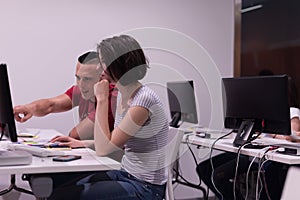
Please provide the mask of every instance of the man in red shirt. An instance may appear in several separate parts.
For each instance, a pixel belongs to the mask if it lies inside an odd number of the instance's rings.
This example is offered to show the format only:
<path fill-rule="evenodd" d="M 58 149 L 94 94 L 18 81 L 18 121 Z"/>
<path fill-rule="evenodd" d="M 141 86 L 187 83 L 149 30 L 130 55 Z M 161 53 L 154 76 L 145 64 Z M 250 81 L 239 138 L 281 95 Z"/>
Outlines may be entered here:
<path fill-rule="evenodd" d="M 68 89 L 65 93 L 52 98 L 36 100 L 28 104 L 15 106 L 14 109 L 15 119 L 19 122 L 25 122 L 33 116 L 44 116 L 48 114 L 67 111 L 78 106 L 80 122 L 74 127 L 73 127 L 69 133 L 69 137 L 67 136 L 57 138 L 54 140 L 63 142 L 72 147 L 93 146 L 93 137 L 95 114 L 95 107 L 94 84 L 98 82 L 101 78 L 102 70 L 98 67 L 99 63 L 98 52 L 93 52 L 88 52 L 78 57 L 78 61 L 76 67 L 76 80 L 77 84 Z M 116 104 L 117 91 L 115 90 L 113 85 L 110 85 L 109 106 L 109 125 L 111 130 L 113 129 Z"/>

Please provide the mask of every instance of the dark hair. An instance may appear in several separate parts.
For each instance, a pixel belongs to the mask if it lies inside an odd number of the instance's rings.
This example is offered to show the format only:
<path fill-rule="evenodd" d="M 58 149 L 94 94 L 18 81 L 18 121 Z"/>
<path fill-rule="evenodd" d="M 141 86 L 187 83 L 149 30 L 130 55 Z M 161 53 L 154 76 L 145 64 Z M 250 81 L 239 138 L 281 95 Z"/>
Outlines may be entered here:
<path fill-rule="evenodd" d="M 83 54 L 78 57 L 78 62 L 82 64 L 97 64 L 99 63 L 99 59 L 98 54 L 96 51 L 90 51 L 88 52 L 87 52 Z"/>
<path fill-rule="evenodd" d="M 110 75 L 115 81 L 119 81 L 123 85 L 127 85 L 141 79 L 145 76 L 148 67 L 148 63 L 141 47 L 135 39 L 130 36 L 126 35 L 120 35 L 122 36 L 117 36 L 110 38 L 104 39 L 101 43 L 97 45 L 97 50 L 101 55 L 102 61 L 107 65 L 107 70 Z"/>
<path fill-rule="evenodd" d="M 267 69 L 264 69 L 259 72 L 259 76 L 265 76 L 274 75 L 274 74 L 271 70 Z"/>

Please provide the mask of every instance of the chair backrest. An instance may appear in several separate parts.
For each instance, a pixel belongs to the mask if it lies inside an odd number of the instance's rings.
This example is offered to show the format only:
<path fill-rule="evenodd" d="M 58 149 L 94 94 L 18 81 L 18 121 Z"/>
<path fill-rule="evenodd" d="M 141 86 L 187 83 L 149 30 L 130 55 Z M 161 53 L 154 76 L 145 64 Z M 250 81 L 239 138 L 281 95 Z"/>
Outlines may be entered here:
<path fill-rule="evenodd" d="M 174 198 L 172 181 L 173 177 L 173 166 L 176 161 L 177 163 L 179 149 L 184 133 L 185 132 L 178 129 L 179 128 L 169 127 L 168 140 L 168 144 L 166 149 L 167 153 L 167 157 L 168 173 L 168 180 L 166 190 L 165 200 L 173 200 Z"/>
<path fill-rule="evenodd" d="M 288 170 L 288 171 L 285 182 L 281 197 L 281 200 L 288 200 L 299 199 L 299 193 L 300 177 L 300 167 L 295 166 L 291 166 Z"/>

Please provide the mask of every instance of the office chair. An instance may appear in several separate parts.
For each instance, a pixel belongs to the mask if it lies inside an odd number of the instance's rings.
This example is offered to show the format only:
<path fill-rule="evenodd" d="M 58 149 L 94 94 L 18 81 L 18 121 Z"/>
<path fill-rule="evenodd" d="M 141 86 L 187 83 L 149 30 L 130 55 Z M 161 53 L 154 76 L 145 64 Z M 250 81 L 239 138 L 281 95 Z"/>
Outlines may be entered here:
<path fill-rule="evenodd" d="M 32 191 L 35 196 L 36 197 L 40 200 L 47 199 L 51 195 L 53 188 L 53 181 L 51 177 L 47 176 L 31 176 L 30 179 L 31 187 Z"/>
<path fill-rule="evenodd" d="M 291 166 L 288 170 L 281 197 L 281 200 L 288 200 L 299 199 L 299 190 L 300 178 L 299 180 L 300 174 L 300 167 L 295 166 Z"/>
<path fill-rule="evenodd" d="M 178 158 L 178 153 L 180 145 L 181 142 L 184 134 L 185 133 L 177 128 L 171 127 L 169 127 L 168 136 L 168 145 L 165 147 L 167 152 L 167 156 L 166 161 L 168 168 L 168 178 L 165 195 L 165 200 L 174 200 L 173 185 L 173 167 Z"/>

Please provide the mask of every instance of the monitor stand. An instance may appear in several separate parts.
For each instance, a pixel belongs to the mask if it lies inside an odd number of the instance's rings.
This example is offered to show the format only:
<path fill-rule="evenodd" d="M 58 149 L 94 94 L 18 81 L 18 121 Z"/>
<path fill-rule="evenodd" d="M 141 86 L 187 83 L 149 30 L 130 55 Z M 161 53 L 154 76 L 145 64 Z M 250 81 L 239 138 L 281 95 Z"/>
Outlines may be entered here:
<path fill-rule="evenodd" d="M 247 141 L 248 142 L 250 138 L 251 139 L 254 134 L 253 128 L 254 124 L 254 121 L 252 120 L 244 120 L 238 130 L 237 134 L 233 143 L 234 146 L 237 147 L 244 145 Z"/>
<path fill-rule="evenodd" d="M 169 122 L 169 126 L 176 128 L 179 128 L 180 124 L 179 124 L 181 117 L 181 113 L 180 112 L 176 112 L 173 117 L 170 123 Z"/>

